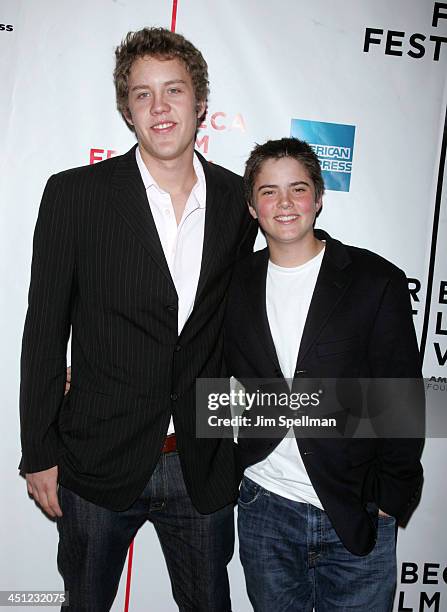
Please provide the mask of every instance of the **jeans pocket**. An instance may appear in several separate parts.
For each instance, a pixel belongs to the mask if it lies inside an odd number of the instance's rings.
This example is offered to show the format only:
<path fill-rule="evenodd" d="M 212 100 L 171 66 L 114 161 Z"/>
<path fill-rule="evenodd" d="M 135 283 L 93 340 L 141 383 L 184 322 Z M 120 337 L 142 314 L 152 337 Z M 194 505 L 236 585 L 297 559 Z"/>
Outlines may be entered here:
<path fill-rule="evenodd" d="M 378 515 L 378 526 L 392 525 L 393 526 L 395 525 L 396 521 L 395 517 L 390 515 Z"/>
<path fill-rule="evenodd" d="M 248 507 L 255 503 L 259 498 L 262 495 L 263 489 L 261 486 L 246 477 L 244 477 L 241 484 L 238 501 L 238 506 L 243 508 Z"/>

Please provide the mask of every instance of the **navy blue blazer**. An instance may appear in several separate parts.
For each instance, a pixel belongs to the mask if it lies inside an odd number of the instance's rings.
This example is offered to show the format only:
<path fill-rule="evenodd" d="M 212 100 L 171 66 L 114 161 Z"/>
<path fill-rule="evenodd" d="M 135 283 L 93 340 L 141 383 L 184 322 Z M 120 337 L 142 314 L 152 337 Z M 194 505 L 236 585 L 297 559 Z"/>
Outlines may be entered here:
<path fill-rule="evenodd" d="M 321 230 L 315 230 L 316 237 L 327 241 L 325 252 L 303 332 L 294 377 L 296 382 L 301 378 L 404 378 L 421 380 L 421 362 L 413 324 L 409 293 L 404 273 L 385 259 L 366 250 L 344 245 Z M 305 438 L 296 441 L 311 481 L 340 538 L 350 551 L 359 555 L 368 553 L 375 544 L 376 526 L 366 508 L 369 502 L 403 522 L 407 520 L 419 497 L 423 478 L 420 460 L 423 444 L 422 439 L 325 439 Z M 225 323 L 225 356 L 229 373 L 240 380 L 283 378 L 268 322 L 266 308 L 266 278 L 268 262 L 268 249 L 249 255 L 237 264 L 230 288 Z M 243 436 L 237 445 L 240 476 L 246 467 L 265 459 L 281 439 L 253 439 Z"/>

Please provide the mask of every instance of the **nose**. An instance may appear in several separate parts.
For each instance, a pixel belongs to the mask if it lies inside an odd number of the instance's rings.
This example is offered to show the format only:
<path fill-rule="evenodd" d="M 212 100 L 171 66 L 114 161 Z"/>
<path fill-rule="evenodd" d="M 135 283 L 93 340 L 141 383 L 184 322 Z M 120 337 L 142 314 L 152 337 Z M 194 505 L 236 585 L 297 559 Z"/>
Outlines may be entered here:
<path fill-rule="evenodd" d="M 287 209 L 291 208 L 293 205 L 289 197 L 287 192 L 282 192 L 284 193 L 281 193 L 279 198 L 278 205 L 280 208 Z"/>
<path fill-rule="evenodd" d="M 158 115 L 170 111 L 170 106 L 165 98 L 162 92 L 157 93 L 157 92 L 153 94 L 151 109 L 151 114 Z"/>

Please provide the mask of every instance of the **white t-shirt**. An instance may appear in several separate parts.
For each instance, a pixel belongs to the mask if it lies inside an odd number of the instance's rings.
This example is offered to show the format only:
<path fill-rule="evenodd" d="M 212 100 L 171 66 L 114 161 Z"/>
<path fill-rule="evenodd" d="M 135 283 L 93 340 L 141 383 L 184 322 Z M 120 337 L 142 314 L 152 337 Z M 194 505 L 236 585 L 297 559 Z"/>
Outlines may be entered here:
<path fill-rule="evenodd" d="M 267 275 L 266 294 L 267 315 L 275 347 L 282 373 L 286 379 L 293 380 L 301 340 L 308 312 L 324 253 L 323 249 L 319 254 L 301 266 L 290 268 L 281 267 L 269 262 Z M 246 469 L 245 475 L 266 489 L 291 500 L 312 504 L 318 508 L 323 509 L 320 501 L 312 485 L 299 452 L 292 428 L 291 437 L 286 436 L 266 459 Z"/>

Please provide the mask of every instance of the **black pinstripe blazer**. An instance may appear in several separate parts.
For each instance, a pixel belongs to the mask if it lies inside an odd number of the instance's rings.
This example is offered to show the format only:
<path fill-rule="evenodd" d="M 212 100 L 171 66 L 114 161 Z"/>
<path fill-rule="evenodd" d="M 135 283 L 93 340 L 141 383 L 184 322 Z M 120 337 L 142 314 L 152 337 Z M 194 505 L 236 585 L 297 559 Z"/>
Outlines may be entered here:
<path fill-rule="evenodd" d="M 136 161 L 134 147 L 126 154 L 95 165 L 69 170 L 50 177 L 44 193 L 35 230 L 29 302 L 22 347 L 20 407 L 22 439 L 22 472 L 36 472 L 58 464 L 60 482 L 86 499 L 115 510 L 127 509 L 145 487 L 157 462 L 172 413 L 186 485 L 195 507 L 203 513 L 211 512 L 234 500 L 237 493 L 231 440 L 195 439 L 195 378 L 223 375 L 222 325 L 226 294 L 234 261 L 252 249 L 257 229 L 244 204 L 240 176 L 202 159 L 207 187 L 205 230 L 201 271 L 193 311 L 178 338 L 177 329 L 177 294 L 167 266 Z M 66 364 L 66 349 L 71 327 L 72 333 L 72 382 L 69 394 L 63 399 Z"/>

